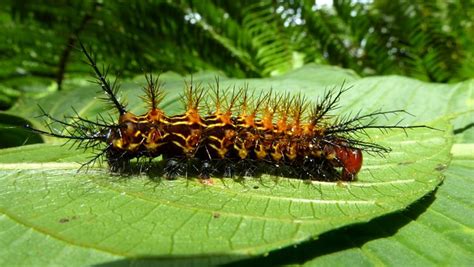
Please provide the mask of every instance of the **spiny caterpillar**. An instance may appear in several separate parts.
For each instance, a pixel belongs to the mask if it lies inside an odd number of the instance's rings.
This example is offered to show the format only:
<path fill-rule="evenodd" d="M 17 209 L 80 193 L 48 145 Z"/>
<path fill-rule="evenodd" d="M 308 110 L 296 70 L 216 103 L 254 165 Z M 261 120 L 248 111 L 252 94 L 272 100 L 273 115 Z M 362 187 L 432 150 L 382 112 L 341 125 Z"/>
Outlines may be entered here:
<path fill-rule="evenodd" d="M 383 154 L 389 152 L 390 148 L 357 139 L 359 134 L 364 134 L 366 129 L 408 129 L 428 126 L 401 126 L 397 124 L 389 126 L 375 125 L 375 118 L 389 114 L 407 113 L 403 110 L 379 111 L 364 115 L 358 114 L 351 117 L 339 117 L 330 115 L 331 111 L 338 108 L 338 102 L 342 94 L 348 89 L 343 86 L 338 90 L 328 91 L 317 103 L 311 104 L 303 95 L 276 94 L 271 91 L 257 95 L 246 88 L 221 91 L 218 78 L 215 85 L 210 85 L 206 88 L 200 85 L 186 84 L 182 97 L 185 105 L 185 113 L 168 117 L 159 107 L 164 97 L 161 83 L 151 75 L 145 75 L 148 84 L 144 87 L 145 94 L 142 98 L 148 103 L 148 112 L 139 116 L 131 113 L 117 97 L 118 88 L 116 83 L 111 83 L 106 77 L 108 71 L 100 71 L 93 57 L 81 43 L 81 49 L 97 77 L 97 81 L 106 95 L 106 99 L 119 114 L 118 121 L 111 123 L 100 116 L 94 121 L 77 116 L 70 122 L 61 121 L 49 115 L 43 109 L 43 115 L 52 121 L 65 127 L 66 133 L 57 133 L 48 123 L 49 132 L 26 126 L 32 130 L 39 133 L 74 141 L 78 148 L 92 148 L 99 152 L 83 166 L 91 165 L 98 159 L 105 158 L 112 172 L 125 173 L 130 170 L 131 159 L 144 159 L 150 161 L 155 158 L 161 156 L 164 162 L 164 175 L 169 178 L 190 173 L 197 174 L 200 178 L 205 179 L 218 175 L 227 176 L 246 176 L 261 173 L 268 173 L 295 178 L 328 181 L 354 181 L 362 166 L 363 152 Z M 203 115 L 202 108 L 208 93 L 213 106 L 208 107 L 208 114 Z"/>

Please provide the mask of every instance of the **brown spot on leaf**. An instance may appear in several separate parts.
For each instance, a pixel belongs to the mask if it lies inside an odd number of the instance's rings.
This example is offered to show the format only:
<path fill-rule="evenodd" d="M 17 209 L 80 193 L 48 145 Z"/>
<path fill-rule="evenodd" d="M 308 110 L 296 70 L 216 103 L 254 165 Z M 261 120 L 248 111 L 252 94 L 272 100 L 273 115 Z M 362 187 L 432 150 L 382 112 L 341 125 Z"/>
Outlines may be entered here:
<path fill-rule="evenodd" d="M 438 164 L 436 168 L 434 169 L 437 171 L 442 171 L 446 169 L 447 167 L 447 165 L 445 164 Z"/>
<path fill-rule="evenodd" d="M 403 162 L 399 162 L 398 165 L 409 165 L 415 163 L 414 161 L 407 161 Z"/>
<path fill-rule="evenodd" d="M 78 219 L 78 216 L 74 216 L 70 217 L 65 217 L 60 219 L 59 222 L 60 223 L 62 223 L 60 224 L 71 222 L 69 221 Z"/>
<path fill-rule="evenodd" d="M 220 218 L 221 214 L 220 216 L 220 213 L 216 213 L 218 212 L 214 213 L 213 214 L 213 218 L 218 219 L 216 218 Z"/>
<path fill-rule="evenodd" d="M 61 218 L 59 221 L 59 223 L 66 223 L 70 221 L 68 218 Z"/>

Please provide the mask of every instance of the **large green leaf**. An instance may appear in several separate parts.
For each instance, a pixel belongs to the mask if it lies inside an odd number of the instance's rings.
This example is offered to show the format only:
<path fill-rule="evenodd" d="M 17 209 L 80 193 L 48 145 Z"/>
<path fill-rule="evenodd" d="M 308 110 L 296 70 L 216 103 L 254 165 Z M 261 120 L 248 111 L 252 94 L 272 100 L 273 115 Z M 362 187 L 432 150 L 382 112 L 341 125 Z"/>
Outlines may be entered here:
<path fill-rule="evenodd" d="M 472 176 L 474 163 L 474 145 L 455 145 L 452 150 L 453 158 L 451 164 L 445 173 L 446 177 L 441 187 L 401 212 L 381 217 L 368 223 L 345 228 L 322 235 L 318 240 L 307 242 L 295 248 L 291 247 L 271 253 L 269 256 L 237 263 L 241 265 L 250 263 L 254 266 L 262 266 L 302 263 L 307 266 L 360 266 L 381 265 L 404 266 L 437 266 L 441 265 L 458 266 L 471 266 L 474 259 L 474 205 Z"/>
<path fill-rule="evenodd" d="M 260 254 L 317 237 L 321 234 L 347 225 L 368 221 L 385 214 L 404 209 L 419 198 L 435 189 L 442 178 L 441 172 L 450 162 L 451 136 L 450 124 L 442 118 L 448 113 L 466 111 L 463 94 L 467 95 L 472 86 L 469 82 L 452 85 L 434 85 L 399 77 L 384 77 L 360 79 L 350 72 L 335 68 L 310 65 L 287 75 L 272 79 L 250 80 L 222 80 L 224 86 L 249 82 L 250 86 L 265 89 L 302 91 L 313 100 L 329 86 L 340 86 L 343 81 L 355 87 L 346 94 L 339 112 L 373 111 L 379 108 L 388 109 L 403 108 L 416 116 L 403 118 L 406 123 L 426 123 L 445 131 L 419 129 L 407 132 L 393 131 L 388 133 L 370 132 L 371 141 L 392 147 L 394 151 L 385 158 L 368 155 L 358 182 L 347 184 L 306 182 L 266 176 L 260 179 L 249 179 L 241 183 L 230 180 L 214 180 L 214 185 L 204 185 L 193 179 L 170 181 L 140 177 L 121 178 L 109 175 L 105 168 L 96 168 L 87 173 L 75 172 L 88 154 L 81 154 L 56 145 L 29 146 L 2 151 L 0 157 L 2 222 L 8 230 L 1 233 L 5 248 L 2 252 L 9 263 L 21 261 L 31 262 L 47 251 L 48 264 L 64 262 L 64 252 L 73 253 L 77 263 L 95 263 L 118 260 L 128 257 L 151 258 L 157 260 L 179 259 L 203 263 L 233 261 L 251 255 Z M 78 90 L 73 90 L 52 96 L 41 101 L 42 106 L 56 116 L 63 114 L 73 105 L 81 115 L 92 117 L 103 110 L 103 104 L 95 100 L 95 87 L 85 86 Z M 168 97 L 164 105 L 167 112 L 180 112 L 176 100 L 183 78 L 172 74 L 166 74 L 162 77 L 167 83 Z M 125 83 L 123 88 L 131 107 L 138 112 L 137 83 L 143 84 L 143 78 Z M 11 111 L 29 118 L 35 109 L 31 102 L 26 101 Z M 28 242 L 12 241 L 27 234 L 48 249 L 29 250 Z M 205 73 L 193 76 L 195 81 L 212 81 L 214 73 Z M 459 116 L 456 122 L 461 126 L 469 117 Z M 442 96 L 451 93 L 452 99 L 446 102 Z M 387 123 L 394 123 L 402 118 L 391 118 Z M 34 256 L 25 258 L 26 249 Z"/>

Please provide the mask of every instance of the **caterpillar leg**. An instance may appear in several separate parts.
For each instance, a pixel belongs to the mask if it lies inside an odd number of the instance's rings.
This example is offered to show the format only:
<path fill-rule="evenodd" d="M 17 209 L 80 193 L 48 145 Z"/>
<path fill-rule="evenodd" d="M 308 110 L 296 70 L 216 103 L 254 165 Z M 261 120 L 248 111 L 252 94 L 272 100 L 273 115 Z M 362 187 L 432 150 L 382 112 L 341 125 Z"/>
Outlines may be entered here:
<path fill-rule="evenodd" d="M 210 160 L 204 160 L 200 162 L 199 173 L 198 177 L 201 179 L 210 179 L 212 174 L 213 173 L 215 169 L 213 165 Z"/>
<path fill-rule="evenodd" d="M 107 162 L 109 166 L 110 171 L 113 173 L 117 173 L 122 174 L 129 173 L 131 170 L 131 164 L 130 159 L 127 155 L 126 153 L 114 151 L 109 149 L 106 153 Z"/>
<path fill-rule="evenodd" d="M 170 159 L 166 159 L 166 161 L 164 169 L 164 174 L 165 178 L 171 180 L 175 179 L 179 176 L 181 176 L 187 174 L 187 164 L 186 159 L 180 158 L 168 158 Z"/>

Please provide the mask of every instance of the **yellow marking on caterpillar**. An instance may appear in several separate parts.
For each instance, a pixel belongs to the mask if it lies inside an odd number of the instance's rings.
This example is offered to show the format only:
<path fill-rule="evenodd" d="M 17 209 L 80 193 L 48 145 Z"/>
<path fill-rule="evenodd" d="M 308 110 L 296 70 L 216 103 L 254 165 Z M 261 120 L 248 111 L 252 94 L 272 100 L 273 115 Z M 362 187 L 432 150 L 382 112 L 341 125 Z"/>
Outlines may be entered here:
<path fill-rule="evenodd" d="M 113 139 L 112 145 L 113 143 L 113 147 L 121 149 L 123 149 L 123 144 L 122 139 L 115 139 L 114 141 Z"/>
<path fill-rule="evenodd" d="M 132 151 L 136 150 L 142 143 L 143 142 L 138 142 L 140 143 L 130 143 L 127 148 L 127 150 Z"/>
<path fill-rule="evenodd" d="M 211 144 L 208 145 L 215 150 L 218 154 L 221 159 L 224 158 L 225 158 L 225 156 L 228 150 L 224 148 L 221 148 L 217 146 L 216 145 L 211 143 Z"/>
<path fill-rule="evenodd" d="M 216 141 L 222 144 L 222 142 L 223 140 L 215 136 L 212 136 L 212 135 L 208 137 L 208 139 Z"/>
<path fill-rule="evenodd" d="M 178 137 L 182 139 L 182 140 L 186 142 L 187 140 L 187 136 L 186 138 L 183 134 L 179 133 L 172 133 L 173 135 Z"/>
<path fill-rule="evenodd" d="M 206 130 L 218 127 L 223 127 L 227 125 L 224 123 L 213 123 L 215 124 L 211 124 L 206 126 Z"/>
<path fill-rule="evenodd" d="M 275 151 L 270 154 L 272 158 L 276 161 L 282 160 L 281 159 L 283 156 L 280 150 L 280 146 L 279 144 L 275 144 L 272 146 L 274 150 Z"/>
<path fill-rule="evenodd" d="M 258 159 L 263 159 L 267 156 L 267 152 L 264 149 L 262 144 L 260 144 L 256 146 L 255 151 L 256 155 Z"/>
<path fill-rule="evenodd" d="M 238 152 L 239 157 L 242 159 L 243 159 L 247 158 L 248 154 L 248 151 L 245 149 L 240 149 L 236 148 L 236 149 Z"/>
<path fill-rule="evenodd" d="M 173 144 L 174 142 L 174 144 L 182 149 L 186 152 L 187 151 L 187 147 L 186 147 L 177 141 L 172 141 Z"/>
<path fill-rule="evenodd" d="M 297 153 L 296 144 L 294 143 L 292 143 L 289 147 L 288 151 L 285 154 L 288 159 L 292 161 L 297 158 Z"/>
<path fill-rule="evenodd" d="M 137 130 L 134 135 L 134 137 L 137 137 L 141 135 L 141 131 L 139 130 Z"/>
<path fill-rule="evenodd" d="M 336 154 L 337 153 L 333 152 L 331 153 L 330 153 L 326 155 L 326 159 L 330 160 L 334 160 L 336 158 Z"/>

